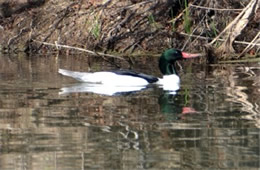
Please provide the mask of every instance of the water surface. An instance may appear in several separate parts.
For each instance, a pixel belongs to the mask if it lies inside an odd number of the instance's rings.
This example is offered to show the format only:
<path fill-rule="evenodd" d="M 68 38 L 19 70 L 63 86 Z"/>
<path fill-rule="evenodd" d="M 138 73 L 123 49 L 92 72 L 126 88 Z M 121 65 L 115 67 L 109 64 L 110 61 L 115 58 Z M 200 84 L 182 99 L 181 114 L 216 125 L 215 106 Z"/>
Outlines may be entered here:
<path fill-rule="evenodd" d="M 179 72 L 181 77 L 181 87 L 176 94 L 171 94 L 155 85 L 137 92 L 120 94 L 113 96 L 102 95 L 93 93 L 71 93 L 60 96 L 61 88 L 77 82 L 72 79 L 57 74 L 58 67 L 78 71 L 94 71 L 115 69 L 119 66 L 125 68 L 131 68 L 146 73 L 161 76 L 157 69 L 157 59 L 150 57 L 144 57 L 136 60 L 134 65 L 116 60 L 112 61 L 115 65 L 98 58 L 82 56 L 13 56 L 1 55 L 0 60 L 1 64 L 0 73 L 0 169 L 52 169 L 56 170 L 75 169 L 256 169 L 260 167 L 259 157 L 260 117 L 259 101 L 260 87 L 260 63 L 248 64 L 225 65 L 206 67 L 197 60 L 190 62 L 181 62 L 182 68 Z"/>

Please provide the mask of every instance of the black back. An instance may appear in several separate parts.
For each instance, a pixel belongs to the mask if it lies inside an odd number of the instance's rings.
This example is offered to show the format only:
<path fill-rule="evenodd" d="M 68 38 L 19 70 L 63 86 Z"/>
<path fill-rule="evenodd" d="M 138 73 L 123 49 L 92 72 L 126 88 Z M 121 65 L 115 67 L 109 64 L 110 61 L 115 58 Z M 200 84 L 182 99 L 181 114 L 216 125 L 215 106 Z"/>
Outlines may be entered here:
<path fill-rule="evenodd" d="M 130 76 L 137 77 L 145 79 L 148 83 L 154 83 L 158 81 L 159 80 L 158 78 L 154 76 L 141 73 L 138 73 L 134 71 L 130 70 L 118 70 L 114 71 L 111 71 L 114 73 L 120 75 L 126 75 Z"/>

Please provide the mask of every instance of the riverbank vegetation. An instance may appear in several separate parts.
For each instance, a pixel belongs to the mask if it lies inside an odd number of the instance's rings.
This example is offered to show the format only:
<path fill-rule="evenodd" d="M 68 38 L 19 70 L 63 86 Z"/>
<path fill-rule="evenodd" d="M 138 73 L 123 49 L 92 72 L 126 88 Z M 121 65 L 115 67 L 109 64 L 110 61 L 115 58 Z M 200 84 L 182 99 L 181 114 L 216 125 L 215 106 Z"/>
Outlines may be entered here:
<path fill-rule="evenodd" d="M 80 0 L 76 1 L 40 0 L 2 0 L 0 3 L 0 46 L 2 52 L 13 52 L 24 51 L 30 53 L 46 53 L 55 52 L 72 53 L 85 52 L 97 55 L 121 58 L 122 55 L 151 53 L 156 54 L 167 48 L 176 48 L 189 51 L 194 51 L 199 52 L 204 51 L 207 56 L 210 63 L 214 63 L 220 60 L 242 59 L 250 56 L 259 57 L 260 39 L 260 19 L 259 0 L 204 0 L 200 1 L 194 0 L 105 0 Z"/>

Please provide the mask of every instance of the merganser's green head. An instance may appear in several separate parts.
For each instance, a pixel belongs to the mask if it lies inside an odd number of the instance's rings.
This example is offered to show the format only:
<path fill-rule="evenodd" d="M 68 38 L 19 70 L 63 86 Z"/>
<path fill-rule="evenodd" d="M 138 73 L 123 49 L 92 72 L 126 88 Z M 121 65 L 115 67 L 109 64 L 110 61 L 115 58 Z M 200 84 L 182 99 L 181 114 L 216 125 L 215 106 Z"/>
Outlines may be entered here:
<path fill-rule="evenodd" d="M 175 62 L 178 60 L 188 58 L 194 58 L 202 55 L 200 54 L 192 54 L 180 51 L 181 50 L 173 49 L 168 49 L 162 54 L 159 60 L 159 67 L 162 74 L 165 75 L 177 74 L 176 70 L 175 69 Z"/>

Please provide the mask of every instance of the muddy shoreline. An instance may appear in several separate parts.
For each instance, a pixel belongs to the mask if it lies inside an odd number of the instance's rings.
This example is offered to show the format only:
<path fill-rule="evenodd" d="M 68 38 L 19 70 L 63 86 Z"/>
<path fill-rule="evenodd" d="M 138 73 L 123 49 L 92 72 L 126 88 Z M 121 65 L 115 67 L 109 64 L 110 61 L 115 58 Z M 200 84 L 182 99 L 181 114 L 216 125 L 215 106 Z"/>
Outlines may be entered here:
<path fill-rule="evenodd" d="M 240 58 L 247 54 L 255 55 L 259 55 L 259 41 L 260 37 L 258 34 L 260 28 L 259 19 L 260 21 L 259 0 L 248 0 L 241 2 L 237 0 L 231 2 L 223 1 L 214 1 L 215 4 L 209 3 L 213 1 L 204 0 L 200 2 L 172 0 L 166 0 L 154 1 L 148 0 L 144 1 L 134 0 L 106 0 L 75 1 L 21 0 L 16 1 L 10 0 L 2 0 L 0 3 L 0 47 L 1 52 L 9 52 L 46 53 L 54 52 L 75 53 L 87 52 L 78 50 L 79 49 L 86 49 L 93 52 L 112 53 L 118 54 L 123 53 L 129 54 L 134 53 L 157 53 L 167 48 L 175 48 L 195 52 L 199 52 L 203 51 L 210 55 L 220 59 L 231 59 L 220 57 L 224 54 L 231 55 L 244 53 L 236 58 Z M 223 32 L 232 21 L 234 21 L 251 2 L 253 9 L 247 9 L 247 13 L 251 12 L 247 19 L 248 21 L 243 29 L 231 30 L 238 35 L 228 35 L 228 33 Z M 241 15 L 243 18 L 238 18 L 237 23 L 233 23 L 232 27 L 240 27 L 239 22 L 247 16 Z M 250 48 L 246 49 L 250 44 L 254 43 Z"/>

